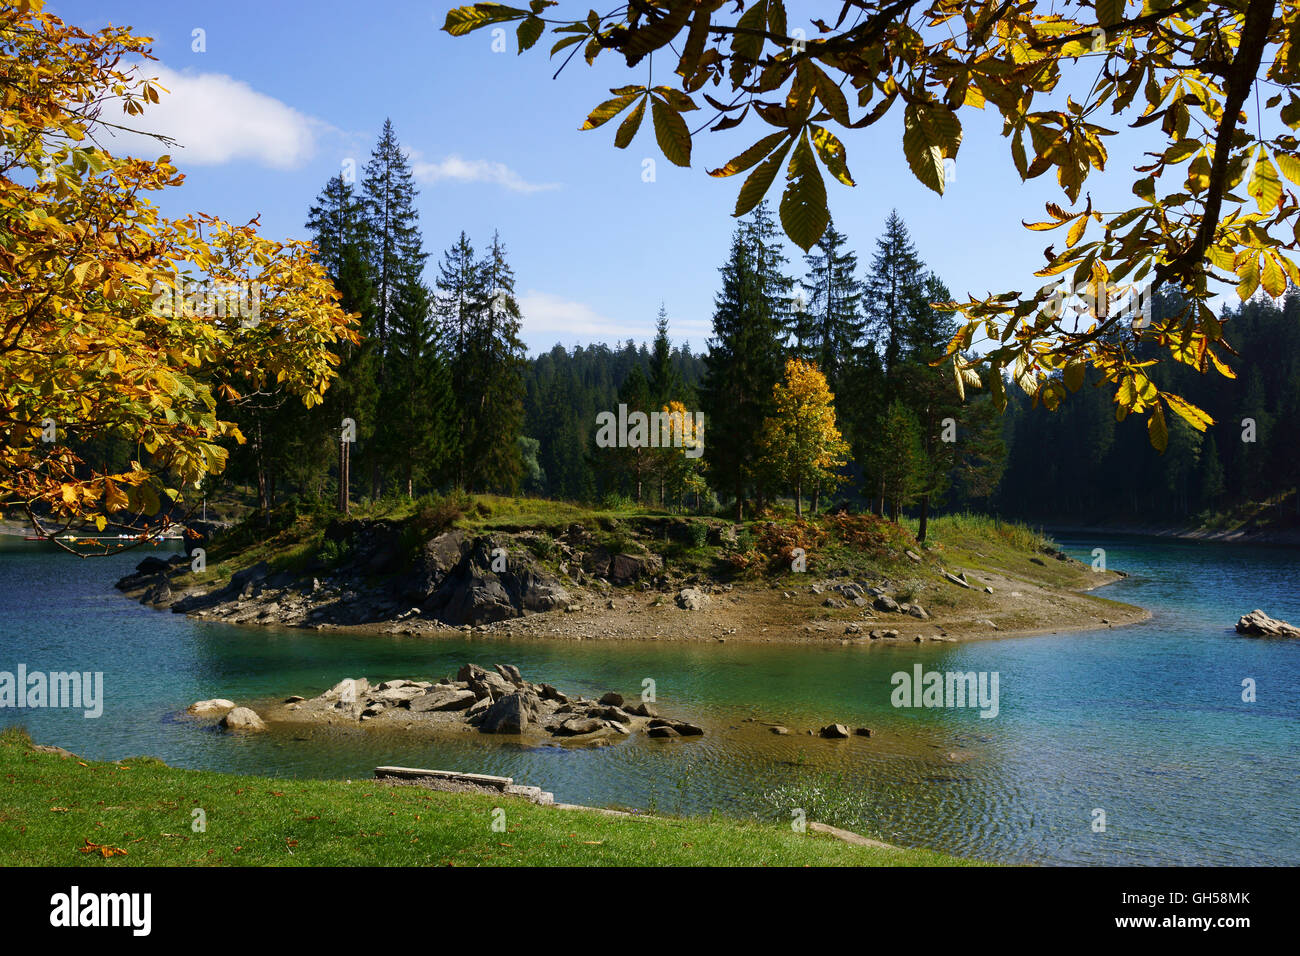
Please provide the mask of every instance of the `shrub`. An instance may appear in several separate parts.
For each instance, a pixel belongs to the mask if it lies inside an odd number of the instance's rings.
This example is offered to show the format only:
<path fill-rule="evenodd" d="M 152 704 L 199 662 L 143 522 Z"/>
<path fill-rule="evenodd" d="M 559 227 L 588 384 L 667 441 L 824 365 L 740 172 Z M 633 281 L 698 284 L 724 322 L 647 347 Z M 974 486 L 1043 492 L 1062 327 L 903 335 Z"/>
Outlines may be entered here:
<path fill-rule="evenodd" d="M 688 526 L 688 534 L 691 547 L 698 549 L 706 546 L 708 540 L 709 530 L 707 523 L 700 521 L 692 521 Z"/>

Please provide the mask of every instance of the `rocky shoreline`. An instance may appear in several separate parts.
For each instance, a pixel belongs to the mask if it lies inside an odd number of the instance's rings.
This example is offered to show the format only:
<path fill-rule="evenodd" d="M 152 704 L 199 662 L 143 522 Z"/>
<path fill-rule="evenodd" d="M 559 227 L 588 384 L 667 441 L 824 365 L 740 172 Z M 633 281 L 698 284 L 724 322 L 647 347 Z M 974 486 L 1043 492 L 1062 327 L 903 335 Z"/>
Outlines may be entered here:
<path fill-rule="evenodd" d="M 651 702 L 630 702 L 613 690 L 594 700 L 561 692 L 550 684 L 527 681 L 514 665 L 497 664 L 492 671 L 468 662 L 454 676 L 435 681 L 400 679 L 373 684 L 365 678 L 345 678 L 316 698 L 294 696 L 259 712 L 222 698 L 193 703 L 186 713 L 197 718 L 219 717 L 221 729 L 237 732 L 262 732 L 277 723 L 435 731 L 445 733 L 476 733 L 575 744 L 602 743 L 639 733 L 658 740 L 704 736 L 704 729 L 690 722 L 661 715 Z"/>

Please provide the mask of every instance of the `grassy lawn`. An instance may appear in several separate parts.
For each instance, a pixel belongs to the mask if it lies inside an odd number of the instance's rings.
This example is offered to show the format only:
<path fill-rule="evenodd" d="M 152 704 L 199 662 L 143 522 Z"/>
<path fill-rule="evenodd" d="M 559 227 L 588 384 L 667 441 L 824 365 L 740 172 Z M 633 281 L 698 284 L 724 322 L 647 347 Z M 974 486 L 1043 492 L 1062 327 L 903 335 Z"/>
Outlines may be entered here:
<path fill-rule="evenodd" d="M 438 792 L 412 787 L 391 787 L 368 780 L 354 782 L 283 780 L 174 769 L 148 757 L 97 764 L 33 750 L 25 734 L 13 728 L 0 733 L 0 866 L 249 865 L 660 866 L 946 866 L 975 864 L 929 851 L 852 846 L 821 834 L 793 832 L 788 826 L 714 818 L 631 818 L 534 806 L 520 799 Z M 196 808 L 206 815 L 206 832 L 192 830 Z M 493 830 L 494 809 L 504 809 L 504 832 Z"/>

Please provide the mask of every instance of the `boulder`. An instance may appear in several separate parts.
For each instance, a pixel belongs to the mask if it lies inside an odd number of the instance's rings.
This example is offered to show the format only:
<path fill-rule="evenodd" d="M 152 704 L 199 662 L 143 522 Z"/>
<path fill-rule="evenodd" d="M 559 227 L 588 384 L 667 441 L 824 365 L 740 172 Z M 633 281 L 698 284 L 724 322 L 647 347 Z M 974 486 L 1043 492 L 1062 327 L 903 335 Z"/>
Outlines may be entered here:
<path fill-rule="evenodd" d="M 161 573 L 169 570 L 169 562 L 154 556 L 150 556 L 145 558 L 136 565 L 136 574 L 147 575 Z"/>
<path fill-rule="evenodd" d="M 969 589 L 970 585 L 965 579 L 963 571 L 962 576 L 955 575 L 947 571 L 942 571 L 944 579 L 962 588 Z M 1030 560 L 1041 565 L 1043 562 L 1036 558 L 1030 558 Z"/>
<path fill-rule="evenodd" d="M 524 686 L 524 681 L 518 667 L 514 665 L 495 664 L 495 669 L 500 676 L 514 686 Z"/>
<path fill-rule="evenodd" d="M 777 735 L 787 735 L 791 732 L 786 727 L 777 725 L 770 728 L 770 733 Z"/>
<path fill-rule="evenodd" d="M 489 673 L 483 668 L 477 665 L 470 663 L 466 663 L 458 670 L 456 679 L 463 682 L 473 679 L 481 679 Z"/>
<path fill-rule="evenodd" d="M 188 714 L 200 716 L 206 716 L 220 714 L 235 709 L 237 704 L 229 700 L 223 699 L 211 699 L 194 702 L 187 709 Z"/>
<path fill-rule="evenodd" d="M 598 702 L 602 705 L 607 706 L 622 707 L 625 702 L 625 698 L 620 694 L 612 691 L 603 695 Z"/>
<path fill-rule="evenodd" d="M 1273 637 L 1300 637 L 1300 629 L 1286 622 L 1269 617 L 1261 609 L 1256 609 L 1238 620 L 1235 628 L 1236 632 L 1245 636 L 1258 637 L 1262 636 Z"/>
<path fill-rule="evenodd" d="M 633 555 L 622 553 L 613 556 L 609 564 L 608 577 L 613 584 L 627 584 L 644 577 L 656 575 L 662 570 L 662 559 L 657 555 Z"/>
<path fill-rule="evenodd" d="M 482 732 L 497 734 L 519 734 L 529 727 L 531 716 L 536 710 L 528 704 L 530 695 L 524 692 L 515 692 L 503 696 L 496 700 L 483 715 L 479 727 Z"/>
<path fill-rule="evenodd" d="M 653 738 L 675 738 L 680 736 L 678 732 L 672 727 L 665 724 L 649 728 L 647 735 Z"/>
<path fill-rule="evenodd" d="M 254 732 L 265 731 L 267 727 L 263 720 L 251 709 L 244 707 L 235 707 L 226 714 L 220 722 L 220 726 L 228 731 L 247 732 Z"/>
<path fill-rule="evenodd" d="M 822 738 L 831 739 L 844 739 L 849 737 L 850 733 L 847 727 L 841 724 L 832 724 L 820 729 L 819 734 Z"/>
<path fill-rule="evenodd" d="M 368 680 L 364 678 L 353 679 L 349 678 L 341 681 L 323 695 L 326 700 L 335 700 L 342 704 L 355 704 L 361 696 L 367 693 L 370 688 Z"/>
<path fill-rule="evenodd" d="M 489 697 L 494 701 L 515 691 L 515 687 L 498 674 L 484 672 L 480 678 L 472 678 L 467 681 L 468 689 L 480 698 Z"/>
<path fill-rule="evenodd" d="M 683 588 L 676 596 L 676 604 L 683 609 L 694 611 L 701 609 L 710 603 L 710 597 L 701 588 Z"/>
<path fill-rule="evenodd" d="M 156 605 L 164 604 L 170 601 L 172 597 L 172 592 L 168 579 L 164 578 L 147 588 L 141 598 L 141 603 L 145 604 Z"/>
<path fill-rule="evenodd" d="M 898 612 L 900 609 L 898 603 L 890 597 L 882 594 L 876 597 L 873 602 L 873 607 L 878 611 L 890 613 Z"/>
<path fill-rule="evenodd" d="M 419 713 L 437 711 L 455 711 L 469 709 L 479 699 L 473 691 L 458 688 L 452 685 L 438 685 L 410 700 L 409 707 L 412 712 Z"/>
<path fill-rule="evenodd" d="M 588 734 L 603 728 L 603 722 L 597 719 L 582 717 L 573 717 L 564 721 L 553 730 L 554 734 L 561 736 L 574 736 Z"/>

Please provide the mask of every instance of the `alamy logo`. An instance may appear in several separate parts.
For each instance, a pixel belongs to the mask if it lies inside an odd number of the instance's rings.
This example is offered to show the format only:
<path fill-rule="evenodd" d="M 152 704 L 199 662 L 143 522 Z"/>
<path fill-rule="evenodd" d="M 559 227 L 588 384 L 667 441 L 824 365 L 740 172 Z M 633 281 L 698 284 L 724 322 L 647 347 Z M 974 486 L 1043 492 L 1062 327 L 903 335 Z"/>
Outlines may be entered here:
<path fill-rule="evenodd" d="M 210 317 L 238 319 L 243 328 L 256 327 L 260 322 L 261 287 L 258 283 L 229 281 L 221 282 L 188 282 L 171 285 L 159 279 L 153 286 L 153 314 L 162 317 Z"/>
<path fill-rule="evenodd" d="M 103 712 L 103 672 L 28 672 L 26 664 L 19 664 L 16 672 L 0 671 L 0 708 L 61 708 L 82 709 L 84 718 L 99 718 Z"/>
<path fill-rule="evenodd" d="M 924 672 L 920 663 L 914 665 L 912 673 L 900 671 L 892 674 L 891 681 L 895 688 L 891 694 L 891 702 L 894 707 L 954 708 L 977 707 L 981 710 L 980 718 L 995 718 L 999 711 L 999 672 Z"/>
<path fill-rule="evenodd" d="M 59 928 L 98 927 L 129 927 L 137 937 L 148 936 L 151 931 L 151 916 L 152 902 L 150 893 L 81 893 L 78 886 L 73 885 L 68 893 L 56 893 L 51 898 L 50 925 Z"/>
<path fill-rule="evenodd" d="M 619 404 L 617 414 L 605 410 L 596 415 L 596 446 L 602 448 L 622 447 L 627 448 L 683 448 L 686 458 L 699 458 L 703 453 L 704 412 L 687 413 L 666 411 L 646 412 L 638 411 L 628 412 L 627 404 Z"/>

